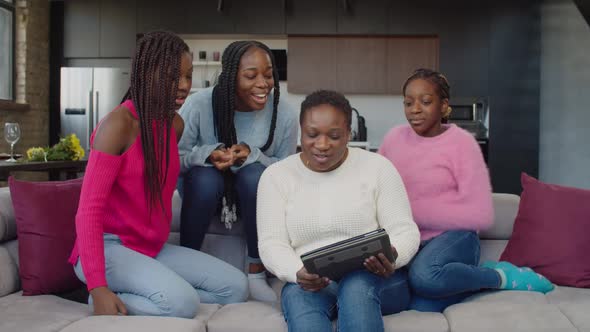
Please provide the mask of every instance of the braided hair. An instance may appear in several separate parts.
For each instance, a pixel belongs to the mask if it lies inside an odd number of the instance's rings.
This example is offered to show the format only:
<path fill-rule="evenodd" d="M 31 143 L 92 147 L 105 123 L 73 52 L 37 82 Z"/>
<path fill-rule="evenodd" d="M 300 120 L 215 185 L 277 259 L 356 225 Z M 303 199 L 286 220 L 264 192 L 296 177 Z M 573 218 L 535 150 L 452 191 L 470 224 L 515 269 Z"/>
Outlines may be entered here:
<path fill-rule="evenodd" d="M 144 34 L 137 42 L 135 56 L 133 60 L 129 90 L 124 99 L 131 99 L 137 111 L 139 120 L 142 148 L 144 159 L 144 183 L 146 190 L 146 199 L 151 210 L 157 202 L 163 210 L 162 190 L 168 173 L 170 153 L 170 138 L 175 110 L 175 102 L 178 86 L 182 53 L 189 52 L 188 44 L 171 32 L 157 31 Z"/>
<path fill-rule="evenodd" d="M 407 87 L 409 83 L 417 79 L 423 79 L 435 85 L 438 95 L 440 99 L 450 99 L 450 85 L 446 77 L 442 74 L 440 72 L 425 68 L 421 68 L 414 71 L 411 76 L 407 79 L 403 86 L 403 95 L 405 96 Z M 442 112 L 442 122 L 446 123 L 449 116 L 452 110 L 451 107 L 447 107 L 447 109 Z"/>
<path fill-rule="evenodd" d="M 266 143 L 260 149 L 265 152 L 272 144 L 275 132 L 280 92 L 278 72 L 272 52 L 265 44 L 257 41 L 234 41 L 224 51 L 222 57 L 222 69 L 218 78 L 218 82 L 213 90 L 212 103 L 215 129 L 215 133 L 219 141 L 227 147 L 237 144 L 237 136 L 234 121 L 234 114 L 236 107 L 236 89 L 238 73 L 241 58 L 250 48 L 258 48 L 264 50 L 268 55 L 271 60 L 274 83 L 274 89 L 273 110 L 270 129 Z M 226 225 L 226 227 L 231 228 L 231 224 L 237 220 L 235 204 L 234 182 L 232 174 L 230 170 L 223 171 L 224 181 L 224 190 L 223 207 L 221 215 L 222 220 Z"/>

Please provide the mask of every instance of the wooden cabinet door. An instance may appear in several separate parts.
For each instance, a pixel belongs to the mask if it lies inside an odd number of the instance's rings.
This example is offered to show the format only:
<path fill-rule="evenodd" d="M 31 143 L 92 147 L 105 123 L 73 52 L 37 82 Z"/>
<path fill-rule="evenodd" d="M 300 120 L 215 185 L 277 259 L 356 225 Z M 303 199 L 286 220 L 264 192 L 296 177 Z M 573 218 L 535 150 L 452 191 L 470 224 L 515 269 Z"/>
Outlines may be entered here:
<path fill-rule="evenodd" d="M 198 19 L 198 13 L 188 13 L 187 9 L 190 1 L 186 0 L 180 0 L 168 3 L 160 0 L 140 0 L 137 6 L 137 33 L 143 33 L 155 30 L 165 30 L 177 33 L 187 33 L 188 19 L 193 20 Z"/>
<path fill-rule="evenodd" d="M 285 13 L 285 26 L 286 34 L 304 34 L 308 35 L 319 34 L 337 34 L 337 3 L 341 0 L 283 0 L 285 5 L 284 11 Z"/>
<path fill-rule="evenodd" d="M 344 93 L 373 94 L 383 94 L 387 92 L 387 38 L 341 37 L 343 38 L 336 38 L 336 52 L 334 60 L 336 64 L 335 73 L 336 78 L 334 90 Z"/>
<path fill-rule="evenodd" d="M 236 32 L 235 28 L 235 24 L 230 14 L 230 7 L 234 1 L 227 0 L 223 1 L 223 7 L 219 8 L 219 0 L 199 0 L 195 1 L 190 1 L 187 4 L 186 11 L 188 15 L 185 34 L 230 34 Z"/>
<path fill-rule="evenodd" d="M 438 38 L 434 37 L 326 37 L 301 36 L 288 38 L 289 51 L 288 72 L 289 77 L 288 84 L 289 92 L 306 94 L 319 89 L 330 89 L 349 94 L 401 94 L 401 86 L 407 77 L 416 69 L 422 67 L 438 69 Z"/>
<path fill-rule="evenodd" d="M 86 1 L 74 0 L 68 0 L 64 2 L 64 58 L 99 58 L 99 23 L 100 9 L 98 0 L 90 0 Z"/>
<path fill-rule="evenodd" d="M 229 12 L 232 19 L 235 24 L 235 32 L 242 34 L 285 34 L 285 18 L 284 14 L 285 0 L 258 0 L 254 2 L 243 0 L 225 0 L 229 6 Z"/>
<path fill-rule="evenodd" d="M 392 94 L 402 94 L 402 86 L 406 79 L 411 75 L 413 71 L 419 68 L 428 68 L 438 70 L 439 55 L 439 45 L 437 37 L 398 37 L 394 38 L 389 38 L 387 42 L 387 64 L 387 93 Z"/>
<path fill-rule="evenodd" d="M 125 1 L 115 0 L 101 0 L 100 21 L 100 57 L 115 57 L 128 58 L 133 57 L 133 53 L 135 48 L 136 36 L 136 25 L 137 21 L 136 12 L 136 0 L 130 0 Z"/>
<path fill-rule="evenodd" d="M 338 0 L 338 34 L 352 34 L 368 34 L 372 35 L 387 34 L 389 31 L 389 19 L 390 7 L 392 6 L 391 1 L 387 0 Z"/>
<path fill-rule="evenodd" d="M 288 89 L 290 93 L 295 93 L 306 94 L 319 89 L 334 89 L 336 86 L 336 62 L 334 61 L 337 52 L 336 41 L 334 38 L 319 38 L 297 37 L 290 37 L 288 41 L 289 48 L 288 71 Z"/>

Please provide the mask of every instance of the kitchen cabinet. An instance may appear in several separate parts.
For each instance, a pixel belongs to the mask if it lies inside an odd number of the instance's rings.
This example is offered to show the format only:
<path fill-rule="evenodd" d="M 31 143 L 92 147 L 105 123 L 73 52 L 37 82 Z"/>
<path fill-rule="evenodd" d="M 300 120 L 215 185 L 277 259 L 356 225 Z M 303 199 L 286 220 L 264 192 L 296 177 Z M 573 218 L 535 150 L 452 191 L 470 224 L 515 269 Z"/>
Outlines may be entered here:
<path fill-rule="evenodd" d="M 172 3 L 159 0 L 143 0 L 137 8 L 138 21 L 137 28 L 139 32 L 145 32 L 155 30 L 165 30 L 172 31 L 179 34 L 197 34 L 202 33 L 213 34 L 234 33 L 235 29 L 233 20 L 230 16 L 229 11 L 235 1 L 224 0 L 222 9 L 218 10 L 219 0 L 178 0 Z"/>
<path fill-rule="evenodd" d="M 333 34 L 337 34 L 337 20 L 338 4 L 341 0 L 283 0 L 285 6 L 284 10 L 285 14 L 285 30 L 286 34 L 307 34 L 305 35 Z"/>
<path fill-rule="evenodd" d="M 135 46 L 136 30 L 136 0 L 119 1 L 113 0 L 93 0 L 81 1 L 69 0 L 64 2 L 64 58 L 84 58 L 117 57 L 126 58 L 131 57 Z"/>
<path fill-rule="evenodd" d="M 288 71 L 289 75 L 288 88 L 291 93 L 307 94 L 319 89 L 327 89 L 336 90 L 343 93 L 362 94 L 401 94 L 401 86 L 407 77 L 416 69 L 422 67 L 438 69 L 438 37 L 394 37 L 390 36 L 376 37 L 334 36 L 330 37 L 298 36 L 292 36 L 288 38 L 289 52 Z"/>
<path fill-rule="evenodd" d="M 236 32 L 242 34 L 285 34 L 285 18 L 284 14 L 285 0 L 278 1 L 276 0 L 258 0 L 254 2 L 241 0 L 225 0 L 229 6 L 229 12 L 235 27 Z"/>
<path fill-rule="evenodd" d="M 402 86 L 406 79 L 411 75 L 413 71 L 419 68 L 428 68 L 438 70 L 439 56 L 439 43 L 437 37 L 397 37 L 387 39 L 387 67 L 386 71 L 387 81 L 387 93 L 392 94 L 402 94 Z"/>
<path fill-rule="evenodd" d="M 336 66 L 336 70 L 334 74 L 336 78 L 334 89 L 343 93 L 376 94 L 385 94 L 387 91 L 387 78 L 385 74 L 388 63 L 387 58 L 387 39 L 383 38 L 376 38 L 349 37 L 345 38 L 336 38 L 336 56 L 334 59 Z"/>
<path fill-rule="evenodd" d="M 389 13 L 392 6 L 392 2 L 388 0 L 338 0 L 338 16 L 337 21 L 338 25 L 337 30 L 338 34 L 368 34 L 373 35 L 388 34 L 389 30 Z"/>
<path fill-rule="evenodd" d="M 288 42 L 289 47 L 288 75 L 288 89 L 290 93 L 295 93 L 306 94 L 319 89 L 335 89 L 336 85 L 336 77 L 335 73 L 337 69 L 335 60 L 337 50 L 335 38 L 319 38 L 297 37 L 289 37 Z"/>
<path fill-rule="evenodd" d="M 185 33 L 194 34 L 227 34 L 236 32 L 235 25 L 231 16 L 230 15 L 228 6 L 232 5 L 234 1 L 225 0 L 223 8 L 218 8 L 219 0 L 204 0 L 194 1 L 189 1 L 185 10 L 188 17 L 186 20 L 188 24 Z"/>
<path fill-rule="evenodd" d="M 388 33 L 392 35 L 429 35 L 440 34 L 441 29 L 448 25 L 456 25 L 449 17 L 454 11 L 447 2 L 442 2 L 434 0 L 422 0 L 418 2 L 398 1 L 389 8 L 389 22 Z M 477 5 L 481 5 L 478 1 Z"/>
<path fill-rule="evenodd" d="M 64 58 L 70 58 L 99 57 L 99 45 L 100 27 L 99 22 L 100 4 L 99 0 L 91 0 L 83 1 L 69 0 L 64 2 Z"/>
<path fill-rule="evenodd" d="M 155 30 L 165 30 L 177 33 L 187 33 L 188 19 L 195 20 L 199 19 L 199 13 L 189 12 L 185 7 L 191 2 L 187 0 L 178 0 L 170 3 L 159 0 L 142 0 L 137 8 L 137 33 L 143 33 Z"/>
<path fill-rule="evenodd" d="M 132 57 L 135 48 L 136 36 L 136 24 L 137 20 L 136 13 L 136 0 L 129 0 L 125 1 L 115 0 L 101 0 L 100 7 L 100 26 L 99 57 L 114 57 L 127 58 Z"/>

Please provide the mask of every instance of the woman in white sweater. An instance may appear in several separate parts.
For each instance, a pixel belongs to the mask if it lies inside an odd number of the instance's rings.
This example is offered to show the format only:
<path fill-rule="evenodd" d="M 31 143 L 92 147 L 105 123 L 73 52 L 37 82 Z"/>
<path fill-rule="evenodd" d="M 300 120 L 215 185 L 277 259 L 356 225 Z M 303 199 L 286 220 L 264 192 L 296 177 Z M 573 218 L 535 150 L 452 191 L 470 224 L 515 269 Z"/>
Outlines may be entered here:
<path fill-rule="evenodd" d="M 289 331 L 332 331 L 331 320 L 338 316 L 339 331 L 383 331 L 382 314 L 392 314 L 406 309 L 410 299 L 405 266 L 413 257 L 419 247 L 419 231 L 414 221 L 406 192 L 399 174 L 388 160 L 377 154 L 346 146 L 350 136 L 352 111 L 348 100 L 340 93 L 329 91 L 317 91 L 308 96 L 301 105 L 300 121 L 302 151 L 270 166 L 263 174 L 258 187 L 257 218 L 260 256 L 265 266 L 280 279 L 287 282 L 282 291 L 282 304 Z M 303 265 L 300 255 L 323 246 L 378 229 L 383 227 L 389 235 L 391 244 L 399 255 L 395 263 L 389 262 L 383 254 L 365 260 L 366 270 L 351 272 L 338 281 L 331 281 L 324 277 L 308 273 Z"/>

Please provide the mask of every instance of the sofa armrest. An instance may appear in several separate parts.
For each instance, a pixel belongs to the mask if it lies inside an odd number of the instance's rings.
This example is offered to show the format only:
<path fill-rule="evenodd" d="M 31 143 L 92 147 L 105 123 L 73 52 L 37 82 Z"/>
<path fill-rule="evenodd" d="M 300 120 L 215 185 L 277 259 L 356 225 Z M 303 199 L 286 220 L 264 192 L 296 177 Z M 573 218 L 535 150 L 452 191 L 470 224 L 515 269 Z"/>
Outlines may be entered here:
<path fill-rule="evenodd" d="M 520 197 L 514 194 L 494 193 L 492 194 L 494 209 L 494 223 L 491 228 L 480 232 L 480 238 L 484 239 L 507 240 L 509 239 L 512 233 L 514 221 L 518 211 L 520 199 Z"/>

